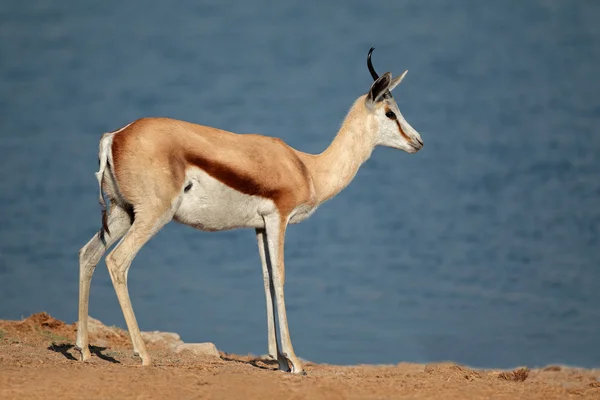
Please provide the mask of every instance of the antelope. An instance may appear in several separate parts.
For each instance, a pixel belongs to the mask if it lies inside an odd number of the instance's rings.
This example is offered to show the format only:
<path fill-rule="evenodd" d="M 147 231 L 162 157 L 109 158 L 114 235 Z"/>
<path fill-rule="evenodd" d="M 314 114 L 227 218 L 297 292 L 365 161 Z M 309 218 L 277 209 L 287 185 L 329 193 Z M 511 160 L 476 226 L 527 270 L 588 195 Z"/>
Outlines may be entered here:
<path fill-rule="evenodd" d="M 99 144 L 99 170 L 96 174 L 99 185 L 99 201 L 102 208 L 102 227 L 79 251 L 80 270 L 78 326 L 76 344 L 82 362 L 90 359 L 88 332 L 88 309 L 90 285 L 95 267 L 108 248 L 120 239 L 118 245 L 107 255 L 105 260 L 132 342 L 134 353 L 140 357 L 143 366 L 151 365 L 151 359 L 141 335 L 132 307 L 127 286 L 128 272 L 133 259 L 140 250 L 164 225 L 173 220 L 204 231 L 216 231 L 254 227 L 261 261 L 266 301 L 269 357 L 278 361 L 279 370 L 304 375 L 303 365 L 294 352 L 288 326 L 284 296 L 285 269 L 284 264 L 284 240 L 288 225 L 299 223 L 313 214 L 319 205 L 335 196 L 351 182 L 360 167 L 370 156 L 375 147 L 381 145 L 415 153 L 424 146 L 420 136 L 403 117 L 391 93 L 405 77 L 407 71 L 394 79 L 389 71 L 379 76 L 371 63 L 372 47 L 367 55 L 367 66 L 374 81 L 368 92 L 355 100 L 332 143 L 321 154 L 313 155 L 293 149 L 280 139 L 256 134 L 239 134 L 168 118 L 141 118 L 116 131 L 103 134 Z M 107 211 L 105 196 L 109 199 L 110 206 Z M 275 325 L 279 326 L 279 344 Z"/>

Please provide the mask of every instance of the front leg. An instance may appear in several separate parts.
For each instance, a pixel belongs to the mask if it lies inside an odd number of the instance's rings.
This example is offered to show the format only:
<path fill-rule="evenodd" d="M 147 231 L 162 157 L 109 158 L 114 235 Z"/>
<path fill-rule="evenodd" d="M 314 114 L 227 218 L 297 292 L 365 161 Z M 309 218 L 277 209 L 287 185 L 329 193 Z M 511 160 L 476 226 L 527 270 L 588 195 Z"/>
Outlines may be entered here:
<path fill-rule="evenodd" d="M 275 317 L 274 312 L 275 304 L 274 302 L 275 298 L 273 282 L 272 283 L 271 265 L 267 255 L 268 251 L 266 240 L 266 233 L 265 229 L 256 229 L 256 233 L 258 245 L 262 268 L 266 302 L 268 330 L 268 346 L 269 356 L 273 359 L 279 361 L 279 369 L 289 371 L 289 367 L 287 361 L 279 351 L 275 323 Z"/>
<path fill-rule="evenodd" d="M 285 274 L 284 257 L 284 241 L 287 224 L 287 217 L 276 214 L 272 214 L 265 217 L 265 224 L 267 244 L 271 268 L 270 269 L 277 308 L 278 321 L 281 338 L 281 344 L 282 354 L 291 368 L 291 373 L 301 374 L 305 374 L 301 363 L 294 352 L 289 332 L 286 311 L 284 296 L 284 278 Z"/>

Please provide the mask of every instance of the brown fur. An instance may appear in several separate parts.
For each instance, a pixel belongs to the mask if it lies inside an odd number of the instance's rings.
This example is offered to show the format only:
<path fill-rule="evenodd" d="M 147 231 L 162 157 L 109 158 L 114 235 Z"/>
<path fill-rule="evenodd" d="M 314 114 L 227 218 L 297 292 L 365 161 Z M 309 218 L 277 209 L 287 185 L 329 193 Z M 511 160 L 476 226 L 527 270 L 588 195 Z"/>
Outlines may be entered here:
<path fill-rule="evenodd" d="M 314 155 L 297 151 L 296 153 L 310 172 L 315 186 L 316 194 L 319 203 L 326 201 L 337 194 L 350 183 L 356 174 L 361 164 L 369 158 L 375 143 L 375 128 L 364 125 L 368 111 L 364 105 L 366 94 L 356 100 L 353 106 L 349 111 L 337 135 L 328 148 L 321 153 Z"/>
<path fill-rule="evenodd" d="M 125 200 L 135 206 L 156 198 L 170 203 L 178 195 L 185 184 L 185 170 L 193 165 L 200 168 L 213 177 L 230 187 L 243 193 L 272 199 L 282 215 L 287 215 L 298 205 L 314 202 L 311 176 L 306 167 L 293 150 L 279 139 L 253 134 L 240 135 L 214 128 L 166 118 L 144 118 L 135 122 L 121 132 L 116 133 L 113 139 L 112 149 L 115 177 L 121 193 Z"/>

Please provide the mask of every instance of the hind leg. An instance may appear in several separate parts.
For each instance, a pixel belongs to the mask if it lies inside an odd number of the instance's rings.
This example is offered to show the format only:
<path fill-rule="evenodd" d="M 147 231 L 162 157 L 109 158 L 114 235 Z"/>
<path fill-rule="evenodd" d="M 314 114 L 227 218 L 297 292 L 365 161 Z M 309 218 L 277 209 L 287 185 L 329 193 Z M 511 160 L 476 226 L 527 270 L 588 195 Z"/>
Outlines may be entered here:
<path fill-rule="evenodd" d="M 88 332 L 88 314 L 89 296 L 91 280 L 97 264 L 108 248 L 123 236 L 131 226 L 131 219 L 129 214 L 121 207 L 113 203 L 110 208 L 108 218 L 108 226 L 110 234 L 106 233 L 101 230 L 93 236 L 89 242 L 80 249 L 79 254 L 80 272 L 79 289 L 79 312 L 77 330 L 76 349 L 80 350 L 82 362 L 88 360 L 91 356 L 88 346 L 89 345 Z"/>
<path fill-rule="evenodd" d="M 151 359 L 141 335 L 137 321 L 133 311 L 127 285 L 128 273 L 131 263 L 139 251 L 153 235 L 172 219 L 176 207 L 166 210 L 161 207 L 156 209 L 144 210 L 136 209 L 135 220 L 132 226 L 120 242 L 111 253 L 107 255 L 106 260 L 107 267 L 127 325 L 135 352 L 142 360 L 142 365 L 146 366 L 151 364 Z"/>

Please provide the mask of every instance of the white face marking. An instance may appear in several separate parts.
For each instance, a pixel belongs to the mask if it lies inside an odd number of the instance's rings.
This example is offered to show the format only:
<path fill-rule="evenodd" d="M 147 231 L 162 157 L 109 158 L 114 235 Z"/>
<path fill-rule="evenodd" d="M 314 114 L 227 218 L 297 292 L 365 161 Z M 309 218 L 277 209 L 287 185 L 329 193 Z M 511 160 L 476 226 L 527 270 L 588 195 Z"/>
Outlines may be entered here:
<path fill-rule="evenodd" d="M 382 100 L 383 104 L 373 111 L 378 124 L 377 144 L 403 150 L 409 153 L 416 153 L 422 146 L 422 140 L 420 134 L 406 121 L 393 98 Z M 385 113 L 392 112 L 396 118 L 389 118 Z"/>
<path fill-rule="evenodd" d="M 270 214 L 277 210 L 272 200 L 256 196 L 247 195 L 237 191 L 219 181 L 197 167 L 190 167 L 187 171 L 184 187 L 191 183 L 191 188 L 186 193 L 182 187 L 181 203 L 174 215 L 174 219 L 189 226 L 208 231 L 217 231 L 238 228 L 260 228 L 264 227 L 263 215 Z"/>
<path fill-rule="evenodd" d="M 366 105 L 370 112 L 367 124 L 370 128 L 376 130 L 375 135 L 376 144 L 403 150 L 409 153 L 414 153 L 422 148 L 423 144 L 422 140 L 419 134 L 403 117 L 394 98 L 390 96 L 391 92 L 404 78 L 407 72 L 406 70 L 402 75 L 393 79 L 390 72 L 386 72 L 374 81 L 369 92 L 366 97 Z"/>

